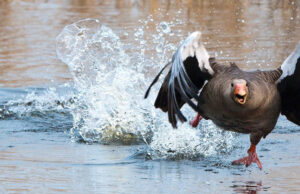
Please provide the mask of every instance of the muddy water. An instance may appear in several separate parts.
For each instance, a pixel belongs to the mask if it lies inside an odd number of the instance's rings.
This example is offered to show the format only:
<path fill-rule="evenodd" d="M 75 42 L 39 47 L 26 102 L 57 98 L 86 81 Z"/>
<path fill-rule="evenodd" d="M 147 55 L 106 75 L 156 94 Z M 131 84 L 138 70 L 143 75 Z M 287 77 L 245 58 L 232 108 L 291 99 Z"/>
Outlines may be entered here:
<path fill-rule="evenodd" d="M 122 43 L 122 58 L 131 60 L 140 74 L 145 76 L 145 84 L 171 56 L 175 48 L 184 37 L 194 30 L 201 30 L 209 53 L 222 62 L 233 61 L 243 68 L 249 69 L 258 68 L 265 69 L 278 67 L 295 46 L 300 39 L 300 1 L 153 1 L 124 0 L 118 1 L 51 1 L 14 1 L 6 0 L 0 2 L 0 84 L 1 88 L 0 121 L 1 138 L 0 155 L 0 193 L 38 193 L 47 192 L 82 193 L 86 192 L 105 193 L 200 193 L 204 192 L 247 193 L 265 193 L 299 192 L 300 154 L 299 148 L 300 128 L 288 122 L 284 117 L 280 117 L 278 124 L 273 132 L 259 144 L 258 150 L 264 169 L 260 172 L 257 167 L 231 166 L 231 161 L 245 155 L 249 142 L 247 135 L 223 134 L 215 129 L 208 130 L 212 137 L 197 134 L 210 127 L 202 126 L 196 130 L 180 128 L 173 134 L 163 133 L 165 125 L 157 123 L 158 129 L 136 129 L 120 135 L 114 131 L 116 127 L 105 131 L 106 139 L 99 131 L 98 121 L 87 119 L 93 118 L 95 111 L 86 103 L 100 97 L 98 91 L 109 91 L 105 82 L 100 82 L 101 88 L 94 82 L 84 84 L 71 70 L 77 70 L 74 63 L 64 63 L 58 59 L 56 51 L 56 38 L 65 26 L 85 18 L 95 18 L 111 30 L 109 38 L 118 37 L 114 43 Z M 192 144 L 197 137 L 208 138 L 199 145 L 208 149 L 200 150 Z M 139 107 L 135 107 L 136 101 L 129 102 L 128 106 L 139 111 Z M 151 123 L 158 122 L 155 117 L 151 117 Z M 115 60 L 108 60 L 107 64 L 115 64 Z M 119 90 L 128 95 L 122 86 Z M 125 73 L 133 71 L 126 67 Z M 99 102 L 95 101 L 94 107 L 98 107 Z M 110 126 L 116 121 L 107 116 L 112 121 Z M 143 122 L 135 121 L 143 127 Z M 92 90 L 85 85 L 94 86 Z M 220 134 L 227 139 L 219 138 Z M 140 115 L 129 113 L 135 117 Z M 122 127 L 124 123 L 116 123 Z M 147 103 L 154 103 L 150 99 Z"/>

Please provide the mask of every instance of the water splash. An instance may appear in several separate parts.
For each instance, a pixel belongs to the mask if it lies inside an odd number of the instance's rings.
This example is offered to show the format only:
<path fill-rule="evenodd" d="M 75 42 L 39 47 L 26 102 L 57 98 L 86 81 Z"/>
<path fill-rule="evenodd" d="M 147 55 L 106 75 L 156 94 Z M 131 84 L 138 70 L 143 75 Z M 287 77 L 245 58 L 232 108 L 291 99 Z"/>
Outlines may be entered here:
<path fill-rule="evenodd" d="M 79 132 L 80 136 L 86 141 L 107 143 L 119 141 L 122 143 L 123 137 L 132 137 L 134 142 L 145 134 L 147 134 L 147 125 L 143 122 L 135 122 L 145 120 L 145 112 L 141 104 L 137 103 L 137 99 L 142 99 L 142 83 L 144 83 L 144 76 L 136 71 L 124 49 L 119 37 L 109 28 L 94 19 L 86 19 L 67 26 L 64 29 L 57 38 L 57 56 L 68 65 L 73 76 L 75 86 L 78 91 L 78 96 L 76 102 L 77 106 L 72 111 L 74 122 L 73 133 Z"/>
<path fill-rule="evenodd" d="M 73 76 L 75 88 L 78 92 L 71 112 L 74 120 L 72 134 L 78 134 L 84 141 L 91 142 L 130 144 L 144 142 L 148 145 L 148 150 L 154 158 L 192 158 L 201 155 L 213 155 L 228 151 L 232 148 L 234 141 L 233 133 L 221 131 L 208 121 L 200 126 L 201 130 L 192 128 L 187 124 L 180 125 L 177 130 L 172 129 L 167 120 L 167 116 L 159 110 L 155 110 L 152 104 L 155 98 L 155 91 L 151 93 L 148 100 L 142 100 L 146 88 L 153 76 L 146 76 L 150 68 L 145 61 L 153 61 L 161 67 L 169 59 L 176 48 L 173 43 L 168 42 L 167 36 L 174 36 L 170 34 L 173 23 L 163 22 L 156 25 L 157 33 L 147 36 L 147 26 L 153 19 L 149 18 L 141 27 L 137 29 L 131 47 L 147 50 L 150 43 L 157 49 L 159 45 L 161 50 L 155 55 L 148 56 L 145 52 L 131 54 L 126 50 L 119 37 L 112 30 L 95 19 L 85 19 L 66 26 L 57 38 L 57 55 L 63 62 L 67 64 Z M 188 107 L 184 107 L 183 112 L 191 118 L 191 112 Z M 153 90 L 157 90 L 159 86 L 155 86 Z M 180 30 L 175 33 L 180 34 Z M 145 38 L 146 36 L 153 39 Z"/>
<path fill-rule="evenodd" d="M 8 125 L 8 130 L 13 133 L 24 132 L 31 132 L 35 133 L 42 132 L 66 132 L 72 127 L 72 115 L 70 114 L 70 110 L 74 104 L 74 100 L 77 96 L 71 84 L 66 84 L 48 88 L 39 88 L 13 89 L 5 90 L 4 100 L 0 102 L 0 119 L 4 128 L 7 122 L 13 122 L 18 126 L 21 122 L 23 126 L 15 127 L 15 125 Z M 2 88 L 0 92 L 2 92 Z"/>
<path fill-rule="evenodd" d="M 68 113 L 68 111 L 73 105 L 75 93 L 72 86 L 66 84 L 56 87 L 51 87 L 47 89 L 42 88 L 36 89 L 27 89 L 22 96 L 15 99 L 12 99 L 4 103 L 0 109 L 0 118 L 4 119 L 5 118 L 9 118 L 13 117 L 21 119 L 25 117 L 37 116 L 41 117 L 45 116 L 46 118 L 48 113 Z"/>

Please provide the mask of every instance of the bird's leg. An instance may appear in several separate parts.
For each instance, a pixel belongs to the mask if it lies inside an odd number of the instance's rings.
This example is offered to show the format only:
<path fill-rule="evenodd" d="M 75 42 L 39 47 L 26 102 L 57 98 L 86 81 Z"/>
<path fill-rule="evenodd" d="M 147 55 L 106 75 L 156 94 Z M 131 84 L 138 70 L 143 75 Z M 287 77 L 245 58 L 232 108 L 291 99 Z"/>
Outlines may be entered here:
<path fill-rule="evenodd" d="M 261 169 L 262 169 L 262 165 L 257 155 L 256 150 L 256 146 L 253 144 L 251 144 L 250 148 L 248 150 L 248 156 L 240 159 L 238 160 L 233 161 L 232 164 L 236 165 L 239 164 L 245 164 L 247 168 L 252 163 L 257 163 L 258 167 Z"/>
<path fill-rule="evenodd" d="M 197 127 L 199 123 L 202 118 L 202 116 L 198 113 L 195 118 L 191 121 L 190 120 L 190 125 L 193 127 Z"/>
<path fill-rule="evenodd" d="M 256 163 L 260 169 L 262 169 L 262 165 L 257 155 L 256 150 L 256 146 L 260 140 L 261 139 L 261 135 L 259 134 L 251 134 L 250 139 L 251 141 L 251 145 L 249 149 L 248 150 L 248 156 L 232 162 L 233 165 L 241 164 L 245 164 L 247 168 L 252 163 Z"/>

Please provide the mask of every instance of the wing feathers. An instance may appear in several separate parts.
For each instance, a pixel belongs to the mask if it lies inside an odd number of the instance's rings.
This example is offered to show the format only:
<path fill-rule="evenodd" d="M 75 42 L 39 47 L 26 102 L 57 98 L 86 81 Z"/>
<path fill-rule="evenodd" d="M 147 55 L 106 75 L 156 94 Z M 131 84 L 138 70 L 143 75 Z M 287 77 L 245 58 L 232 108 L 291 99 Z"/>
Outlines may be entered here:
<path fill-rule="evenodd" d="M 283 73 L 279 80 L 277 85 L 281 98 L 281 113 L 287 117 L 287 119 L 293 122 L 298 125 L 300 125 L 300 42 L 297 47 L 288 57 L 284 62 L 281 67 Z"/>
<path fill-rule="evenodd" d="M 201 100 L 198 93 L 204 84 L 205 80 L 208 80 L 214 73 L 209 61 L 209 56 L 207 52 L 202 43 L 201 36 L 201 32 L 194 32 L 185 39 L 178 49 L 174 54 L 172 58 L 171 66 L 170 70 L 163 83 L 158 94 L 157 98 L 155 102 L 155 107 L 160 108 L 164 111 L 168 111 L 168 115 L 169 121 L 175 129 L 177 125 L 177 119 L 183 122 L 186 122 L 186 118 L 182 113 L 180 109 L 184 103 L 188 103 L 195 111 L 199 112 L 201 111 L 197 104 L 190 99 L 194 98 L 198 103 L 203 103 L 203 100 Z M 159 76 L 163 70 L 161 70 L 152 83 L 146 93 L 145 97 L 147 97 L 151 87 L 157 80 Z"/>
<path fill-rule="evenodd" d="M 283 72 L 280 78 L 279 79 L 279 83 L 282 80 L 286 77 L 294 74 L 295 73 L 297 61 L 300 57 L 300 42 L 299 42 L 297 47 L 296 48 L 286 59 L 281 66 L 281 68 Z"/>
<path fill-rule="evenodd" d="M 152 82 L 148 88 L 144 96 L 144 98 L 147 98 L 151 89 L 151 88 L 158 80 L 160 76 L 167 66 L 168 66 L 172 63 L 167 63 L 160 71 L 158 74 Z"/>

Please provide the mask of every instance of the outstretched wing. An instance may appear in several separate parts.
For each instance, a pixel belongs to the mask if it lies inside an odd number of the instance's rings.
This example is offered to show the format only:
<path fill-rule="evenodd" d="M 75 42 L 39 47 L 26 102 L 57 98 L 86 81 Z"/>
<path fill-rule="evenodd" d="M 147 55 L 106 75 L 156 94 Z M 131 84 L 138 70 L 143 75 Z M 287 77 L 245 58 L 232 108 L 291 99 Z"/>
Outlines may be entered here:
<path fill-rule="evenodd" d="M 286 115 L 287 119 L 293 122 L 298 125 L 300 125 L 300 42 L 299 42 L 297 47 L 288 57 L 283 63 L 281 66 L 281 68 L 283 72 L 282 76 L 279 78 L 277 86 L 281 96 L 281 114 Z"/>
<path fill-rule="evenodd" d="M 170 70 L 164 80 L 157 97 L 155 103 L 155 108 L 161 108 L 164 112 L 168 112 L 169 120 L 173 127 L 176 127 L 177 123 L 177 118 L 183 122 L 187 120 L 180 110 L 184 103 L 188 103 L 196 112 L 201 112 L 200 108 L 190 99 L 194 98 L 198 103 L 202 103 L 202 100 L 200 99 L 198 94 L 203 85 L 206 80 L 210 79 L 214 72 L 210 64 L 215 60 L 213 58 L 209 58 L 208 54 L 202 43 L 201 36 L 201 32 L 192 32 L 183 42 L 175 53 L 172 58 L 171 66 Z M 146 93 L 145 98 L 146 98 L 149 92 L 151 87 L 157 80 L 162 71 L 161 71 L 152 83 Z"/>

